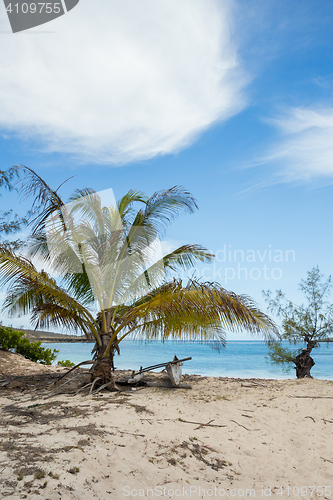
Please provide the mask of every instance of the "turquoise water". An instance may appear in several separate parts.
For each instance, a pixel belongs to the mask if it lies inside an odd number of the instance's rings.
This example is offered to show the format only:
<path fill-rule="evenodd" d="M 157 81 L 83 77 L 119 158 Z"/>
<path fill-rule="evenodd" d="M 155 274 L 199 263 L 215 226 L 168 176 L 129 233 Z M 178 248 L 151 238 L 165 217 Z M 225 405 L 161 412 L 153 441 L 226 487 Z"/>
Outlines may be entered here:
<path fill-rule="evenodd" d="M 192 341 L 168 341 L 161 343 L 155 341 L 143 342 L 136 340 L 125 340 L 120 344 L 121 355 L 115 357 L 115 365 L 117 369 L 126 369 L 139 370 L 140 366 L 144 368 L 156 364 L 171 361 L 176 353 L 178 358 L 192 357 L 192 360 L 185 362 L 183 366 L 183 373 L 211 376 L 217 376 L 241 378 L 269 378 L 278 379 L 295 378 L 295 372 L 293 368 L 288 375 L 283 371 L 282 367 L 274 365 L 266 361 L 267 347 L 263 341 L 230 341 L 219 352 L 214 349 L 212 343 L 203 343 Z M 325 344 L 312 351 L 312 356 L 316 364 L 310 372 L 314 378 L 333 380 L 333 343 Z M 57 360 L 64 360 L 68 359 L 76 363 L 91 359 L 91 351 L 94 344 L 90 343 L 63 343 L 55 344 L 43 344 L 44 347 L 59 349 Z"/>

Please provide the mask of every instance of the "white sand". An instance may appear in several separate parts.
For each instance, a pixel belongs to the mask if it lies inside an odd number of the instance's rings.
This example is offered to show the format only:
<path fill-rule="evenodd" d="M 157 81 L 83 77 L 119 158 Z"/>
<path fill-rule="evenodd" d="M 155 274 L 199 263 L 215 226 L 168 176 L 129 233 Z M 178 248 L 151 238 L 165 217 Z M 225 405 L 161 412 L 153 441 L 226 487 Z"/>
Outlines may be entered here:
<path fill-rule="evenodd" d="M 37 393 L 3 388 L 0 393 L 1 421 L 0 452 L 0 497 L 9 499 L 77 499 L 81 500 L 139 498 L 262 498 L 269 496 L 279 499 L 296 498 L 333 498 L 333 382 L 316 380 L 250 380 L 191 377 L 192 389 L 171 389 L 147 387 L 130 393 L 106 393 L 94 396 L 70 396 L 62 394 L 45 399 Z M 183 421 L 206 423 L 222 427 L 205 426 L 198 428 L 198 424 Z M 45 471 L 45 477 L 35 478 L 38 469 Z M 42 367 L 45 373 L 51 369 Z"/>

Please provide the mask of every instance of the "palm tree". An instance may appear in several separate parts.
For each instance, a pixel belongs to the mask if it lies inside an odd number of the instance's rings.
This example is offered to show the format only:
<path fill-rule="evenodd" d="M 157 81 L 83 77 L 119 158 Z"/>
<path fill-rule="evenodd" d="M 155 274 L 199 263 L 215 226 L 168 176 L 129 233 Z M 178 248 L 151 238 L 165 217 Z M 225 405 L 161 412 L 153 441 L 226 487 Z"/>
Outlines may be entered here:
<path fill-rule="evenodd" d="M 148 199 L 140 192 L 130 191 L 115 205 L 104 206 L 99 194 L 90 189 L 77 190 L 65 206 L 57 191 L 53 191 L 35 172 L 24 167 L 27 176 L 24 180 L 25 191 L 34 193 L 38 211 L 27 247 L 30 258 L 17 255 L 4 248 L 0 251 L 0 271 L 2 282 L 8 289 L 4 307 L 11 315 L 30 314 L 36 328 L 54 326 L 79 329 L 89 338 L 95 340 L 92 378 L 102 384 L 113 385 L 112 374 L 114 353 L 119 351 L 119 343 L 130 334 L 151 339 L 184 338 L 217 339 L 224 345 L 226 330 L 240 331 L 244 329 L 261 335 L 268 339 L 277 332 L 275 325 L 256 305 L 249 297 L 237 295 L 224 289 L 217 283 L 208 283 L 192 278 L 185 284 L 179 279 L 170 279 L 170 274 L 192 267 L 196 262 L 210 261 L 215 257 L 200 245 L 184 245 L 164 256 L 157 255 L 159 239 L 170 222 L 182 212 L 193 212 L 197 207 L 195 199 L 182 188 L 176 187 L 155 193 Z M 37 257 L 63 277 L 60 283 L 46 271 L 39 271 L 30 259 Z"/>

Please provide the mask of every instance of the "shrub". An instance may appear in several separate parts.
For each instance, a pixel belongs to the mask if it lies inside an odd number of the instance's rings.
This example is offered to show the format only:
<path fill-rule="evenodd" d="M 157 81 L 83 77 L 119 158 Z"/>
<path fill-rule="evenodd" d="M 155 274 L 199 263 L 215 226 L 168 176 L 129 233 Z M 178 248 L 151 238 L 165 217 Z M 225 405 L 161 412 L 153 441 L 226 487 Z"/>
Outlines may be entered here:
<path fill-rule="evenodd" d="M 50 349 L 41 347 L 41 342 L 32 342 L 28 339 L 23 337 L 25 333 L 16 331 L 8 327 L 0 326 L 0 346 L 6 350 L 13 350 L 17 353 L 34 362 L 39 362 L 42 364 L 51 365 L 56 358 L 59 351 L 55 349 L 53 351 Z"/>
<path fill-rule="evenodd" d="M 75 363 L 74 363 L 69 360 L 60 360 L 62 361 L 58 361 L 57 364 L 58 366 L 67 367 L 71 367 L 75 366 Z"/>
<path fill-rule="evenodd" d="M 1 324 L 0 329 L 0 346 L 5 350 L 15 349 L 16 347 L 19 343 L 24 334 L 23 332 L 16 331 L 8 327 L 2 326 Z"/>

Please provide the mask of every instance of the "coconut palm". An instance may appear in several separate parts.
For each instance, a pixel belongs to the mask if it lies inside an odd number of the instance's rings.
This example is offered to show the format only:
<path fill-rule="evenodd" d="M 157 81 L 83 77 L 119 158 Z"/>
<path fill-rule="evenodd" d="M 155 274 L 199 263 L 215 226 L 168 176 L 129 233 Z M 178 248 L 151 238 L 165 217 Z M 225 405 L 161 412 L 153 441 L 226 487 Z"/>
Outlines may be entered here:
<path fill-rule="evenodd" d="M 197 207 L 195 199 L 182 188 L 176 187 L 155 193 L 148 199 L 140 192 L 130 191 L 116 204 L 104 206 L 100 195 L 91 189 L 77 190 L 65 206 L 57 191 L 51 190 L 47 184 L 30 169 L 26 169 L 25 190 L 35 194 L 35 201 L 39 203 L 39 212 L 33 223 L 33 230 L 27 246 L 30 258 L 41 258 L 62 279 L 60 283 L 47 272 L 38 270 L 29 258 L 17 255 L 5 249 L 0 252 L 0 270 L 3 285 L 9 286 L 4 308 L 12 315 L 30 314 L 36 328 L 55 326 L 81 330 L 87 337 L 95 340 L 92 378 L 102 384 L 112 384 L 113 359 L 121 341 L 130 334 L 149 339 L 186 338 L 217 339 L 224 344 L 226 330 L 240 331 L 244 329 L 268 339 L 277 332 L 275 325 L 256 305 L 249 297 L 228 292 L 217 283 L 207 283 L 193 278 L 186 282 L 170 277 L 181 269 L 185 270 L 200 262 L 210 261 L 215 257 L 199 245 L 184 245 L 164 256 L 159 255 L 159 240 L 169 223 L 182 212 L 193 212 Z"/>

